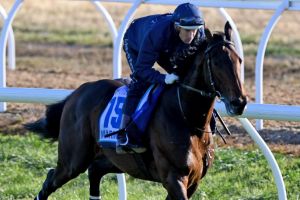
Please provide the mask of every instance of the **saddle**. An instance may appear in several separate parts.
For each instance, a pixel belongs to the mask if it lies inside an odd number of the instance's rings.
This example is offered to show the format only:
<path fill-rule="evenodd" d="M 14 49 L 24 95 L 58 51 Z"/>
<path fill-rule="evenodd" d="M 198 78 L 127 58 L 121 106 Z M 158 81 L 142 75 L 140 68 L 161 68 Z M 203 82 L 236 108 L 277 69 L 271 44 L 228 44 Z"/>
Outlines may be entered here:
<path fill-rule="evenodd" d="M 122 110 L 127 94 L 128 88 L 126 84 L 117 89 L 105 109 L 100 115 L 99 120 L 99 142 L 101 147 L 106 148 L 115 148 L 117 140 L 117 133 L 125 130 L 120 130 L 121 121 L 122 115 Z M 126 132 L 131 141 L 132 141 L 136 144 L 143 144 L 143 139 L 145 136 L 145 131 L 148 125 L 158 100 L 164 88 L 164 85 L 154 85 L 154 84 L 150 86 L 141 99 L 136 109 L 136 110 L 132 116 L 132 120 L 126 128 Z"/>

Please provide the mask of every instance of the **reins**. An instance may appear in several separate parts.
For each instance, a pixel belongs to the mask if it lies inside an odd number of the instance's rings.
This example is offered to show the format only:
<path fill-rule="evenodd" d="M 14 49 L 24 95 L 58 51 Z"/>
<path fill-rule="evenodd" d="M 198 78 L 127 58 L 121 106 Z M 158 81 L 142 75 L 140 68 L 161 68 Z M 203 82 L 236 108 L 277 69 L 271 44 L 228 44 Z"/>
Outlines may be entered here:
<path fill-rule="evenodd" d="M 183 118 L 186 123 L 187 124 L 189 125 L 190 124 L 186 116 L 182 106 L 180 95 L 179 87 L 177 87 L 177 97 L 180 110 L 181 114 Z M 189 87 L 185 87 L 188 85 L 183 85 L 183 84 L 179 86 L 184 86 L 184 88 L 190 89 L 195 92 L 197 92 L 197 93 L 202 95 L 203 97 L 203 91 L 195 89 L 196 88 Z M 214 131 L 205 131 L 204 129 L 197 127 L 193 127 L 194 131 L 198 131 L 210 133 L 214 133 Z M 213 98 L 216 96 L 211 97 Z"/>
<path fill-rule="evenodd" d="M 197 93 L 205 97 L 214 98 L 220 94 L 219 92 L 214 93 L 206 92 L 202 90 L 199 90 L 190 86 L 180 83 L 179 83 L 177 87 L 177 97 L 179 106 L 181 113 L 182 116 L 185 122 L 189 125 L 189 122 L 184 112 L 181 101 L 179 88 L 180 88 L 179 86 Z M 212 134 L 216 132 L 219 134 L 225 144 L 227 144 L 226 140 L 220 131 L 216 127 L 215 131 L 207 131 L 198 127 L 193 127 L 194 130 L 198 132 L 199 131 L 207 133 L 212 133 Z M 213 111 L 215 116 L 218 118 L 227 134 L 230 135 L 231 135 L 231 133 L 227 126 L 217 111 L 217 110 L 214 109 Z"/>
<path fill-rule="evenodd" d="M 209 92 L 203 91 L 205 90 L 200 90 L 185 84 L 181 83 L 179 83 L 179 87 L 180 86 L 186 89 L 190 90 L 199 94 L 204 97 L 213 98 L 217 96 L 221 97 L 220 96 L 220 93 L 217 91 Z"/>
<path fill-rule="evenodd" d="M 210 63 L 210 59 L 208 56 L 207 64 L 209 80 L 210 82 L 210 86 L 212 87 L 213 91 L 209 92 L 192 87 L 183 83 L 178 83 L 177 88 L 177 97 L 180 110 L 182 116 L 185 121 L 188 125 L 190 124 L 187 118 L 183 109 L 182 102 L 180 96 L 180 87 L 194 92 L 204 97 L 211 98 L 219 97 L 220 100 L 222 100 L 222 96 L 221 96 L 220 92 L 215 89 L 211 69 Z M 223 40 L 212 45 L 207 48 L 203 54 L 208 55 L 211 50 L 220 45 L 224 45 L 224 46 L 228 47 L 232 44 L 234 47 L 234 43 L 230 41 L 224 40 Z M 217 128 L 216 127 L 216 131 L 207 131 L 201 128 L 197 127 L 193 127 L 194 130 L 198 132 L 199 131 L 209 133 L 213 133 L 217 132 L 221 137 L 226 145 L 226 141 L 222 134 L 221 134 Z M 231 134 L 229 130 L 221 117 L 218 112 L 214 109 L 214 113 L 216 116 L 220 121 L 228 135 L 232 135 Z"/>

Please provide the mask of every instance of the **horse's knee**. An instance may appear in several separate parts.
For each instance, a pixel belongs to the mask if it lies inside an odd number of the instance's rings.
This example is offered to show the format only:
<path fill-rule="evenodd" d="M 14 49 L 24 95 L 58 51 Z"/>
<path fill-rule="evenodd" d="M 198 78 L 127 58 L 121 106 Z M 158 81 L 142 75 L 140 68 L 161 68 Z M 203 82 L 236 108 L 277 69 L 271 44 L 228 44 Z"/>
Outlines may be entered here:
<path fill-rule="evenodd" d="M 171 199 L 177 199 L 184 200 L 188 200 L 187 193 L 187 179 L 183 177 L 179 178 L 179 176 L 175 173 L 169 173 L 164 183 L 164 185 L 168 192 L 168 197 Z"/>

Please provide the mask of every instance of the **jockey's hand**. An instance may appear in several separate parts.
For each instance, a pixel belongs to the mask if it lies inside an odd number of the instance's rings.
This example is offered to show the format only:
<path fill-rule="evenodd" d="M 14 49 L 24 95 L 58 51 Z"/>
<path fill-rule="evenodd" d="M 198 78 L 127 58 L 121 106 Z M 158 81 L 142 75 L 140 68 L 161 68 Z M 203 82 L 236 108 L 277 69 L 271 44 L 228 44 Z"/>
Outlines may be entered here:
<path fill-rule="evenodd" d="M 174 82 L 179 80 L 179 77 L 176 75 L 172 73 L 173 74 L 166 74 L 165 79 L 165 83 L 168 84 L 173 84 Z"/>

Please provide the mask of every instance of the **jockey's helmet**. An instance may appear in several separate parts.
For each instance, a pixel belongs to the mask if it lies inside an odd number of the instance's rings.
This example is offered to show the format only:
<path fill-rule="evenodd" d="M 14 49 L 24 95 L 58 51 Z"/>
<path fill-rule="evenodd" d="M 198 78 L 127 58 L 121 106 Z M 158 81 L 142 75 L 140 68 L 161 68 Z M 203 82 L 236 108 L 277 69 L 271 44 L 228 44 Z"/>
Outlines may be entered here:
<path fill-rule="evenodd" d="M 193 4 L 189 3 L 185 3 L 177 6 L 173 13 L 172 18 L 175 24 L 176 25 L 184 29 L 189 29 L 187 30 L 195 29 L 204 28 L 204 21 L 202 17 L 202 15 L 198 7 Z"/>

